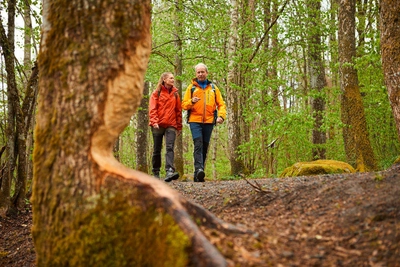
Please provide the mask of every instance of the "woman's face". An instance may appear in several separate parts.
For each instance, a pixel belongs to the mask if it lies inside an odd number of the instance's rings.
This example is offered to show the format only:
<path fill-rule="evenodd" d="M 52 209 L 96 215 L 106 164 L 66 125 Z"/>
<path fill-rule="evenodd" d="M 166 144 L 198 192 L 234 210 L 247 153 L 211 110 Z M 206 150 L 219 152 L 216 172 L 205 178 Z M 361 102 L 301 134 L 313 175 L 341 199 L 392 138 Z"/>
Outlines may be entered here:
<path fill-rule="evenodd" d="M 172 75 L 168 75 L 164 80 L 164 86 L 169 88 L 173 86 L 174 84 L 174 76 Z"/>

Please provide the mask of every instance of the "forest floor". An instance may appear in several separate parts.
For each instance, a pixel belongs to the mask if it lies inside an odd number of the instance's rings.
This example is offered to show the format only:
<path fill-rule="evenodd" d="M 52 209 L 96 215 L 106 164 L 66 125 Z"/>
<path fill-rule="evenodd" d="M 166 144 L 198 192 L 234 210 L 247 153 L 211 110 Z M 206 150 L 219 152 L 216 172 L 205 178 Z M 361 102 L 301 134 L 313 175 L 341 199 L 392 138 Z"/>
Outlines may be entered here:
<path fill-rule="evenodd" d="M 227 260 L 229 266 L 354 266 L 389 267 L 400 266 L 400 164 L 386 171 L 365 173 L 310 176 L 293 178 L 226 181 L 208 181 L 200 183 L 173 181 L 169 184 L 187 198 L 201 205 L 226 222 L 251 230 L 253 234 L 217 234 L 205 231 L 207 236 Z M 30 231 L 32 224 L 31 210 L 14 217 L 0 218 L 0 266 L 35 266 L 35 253 Z"/>

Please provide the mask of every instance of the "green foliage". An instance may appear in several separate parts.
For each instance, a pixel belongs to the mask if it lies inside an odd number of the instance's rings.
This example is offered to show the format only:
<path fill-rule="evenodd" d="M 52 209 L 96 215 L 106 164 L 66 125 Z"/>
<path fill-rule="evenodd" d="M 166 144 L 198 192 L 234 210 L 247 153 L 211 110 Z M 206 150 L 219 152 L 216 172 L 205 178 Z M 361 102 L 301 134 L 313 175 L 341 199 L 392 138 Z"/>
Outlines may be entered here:
<path fill-rule="evenodd" d="M 313 119 L 310 101 L 315 97 L 323 96 L 326 103 L 322 128 L 327 134 L 327 143 L 317 146 L 325 148 L 327 158 L 346 161 L 342 132 L 344 126 L 341 121 L 340 92 L 338 81 L 338 59 L 336 34 L 338 25 L 333 19 L 337 14 L 338 7 L 323 6 L 319 13 L 311 13 L 307 0 L 288 4 L 277 23 L 267 34 L 270 43 L 262 44 L 252 61 L 248 61 L 253 55 L 256 47 L 267 26 L 265 19 L 272 21 L 272 17 L 265 17 L 263 3 L 257 3 L 253 12 L 244 5 L 239 12 L 238 36 L 242 42 L 233 59 L 245 79 L 242 84 L 230 84 L 233 89 L 241 92 L 243 99 L 241 106 L 244 121 L 241 132 L 244 136 L 240 145 L 240 156 L 251 176 L 267 174 L 272 177 L 295 162 L 312 160 L 312 150 L 317 147 L 312 142 Z M 192 67 L 201 60 L 209 66 L 211 79 L 215 80 L 224 93 L 226 76 L 229 70 L 226 53 L 230 24 L 230 7 L 224 3 L 216 9 L 212 1 L 202 1 L 196 4 L 196 10 L 191 6 L 183 6 L 184 12 L 176 12 L 174 7 L 168 2 L 157 3 L 154 8 L 153 33 L 153 52 L 149 66 L 148 77 L 153 75 L 152 82 L 156 82 L 161 71 L 172 69 L 176 51 L 173 42 L 177 38 L 174 34 L 174 19 L 181 21 L 181 32 L 184 49 L 182 56 L 184 64 L 182 79 L 184 88 L 189 80 L 194 76 Z M 400 149 L 384 84 L 380 65 L 379 40 L 376 27 L 371 27 L 364 33 L 365 39 L 360 54 L 354 65 L 359 71 L 359 76 L 371 141 L 381 167 L 386 168 L 394 156 L 398 154 Z M 322 35 L 324 55 L 330 55 L 326 58 L 326 72 L 329 85 L 320 93 L 310 91 L 306 86 L 304 67 L 307 63 L 308 37 L 317 32 Z M 228 131 L 218 133 L 218 154 L 215 164 L 211 164 L 208 158 L 206 173 L 207 177 L 211 176 L 210 165 L 215 166 L 219 179 L 229 178 L 229 162 L 227 149 L 229 146 Z M 185 172 L 192 173 L 192 145 L 189 141 L 184 150 Z M 273 105 L 275 91 L 279 96 L 279 108 Z M 274 69 L 278 72 L 278 76 L 265 76 Z M 275 47 L 270 44 L 274 37 L 276 42 Z M 377 12 L 372 7 L 370 12 Z"/>
<path fill-rule="evenodd" d="M 322 96 L 326 102 L 322 128 L 328 134 L 326 143 L 318 146 L 326 149 L 326 158 L 347 161 L 344 149 L 341 116 L 338 54 L 337 25 L 338 6 L 323 5 L 320 11 L 310 10 L 310 1 L 289 1 L 281 14 L 274 13 L 281 8 L 284 1 L 275 1 L 269 6 L 264 1 L 254 2 L 254 9 L 245 4 L 240 6 L 238 12 L 238 44 L 231 60 L 237 68 L 237 82 L 229 85 L 231 89 L 240 92 L 240 107 L 243 121 L 237 126 L 242 137 L 239 154 L 250 176 L 275 176 L 287 167 L 297 162 L 312 160 L 312 151 L 317 147 L 312 142 L 313 118 L 310 104 L 313 98 Z M 176 72 L 177 68 L 176 57 L 180 57 L 183 64 L 182 75 L 174 76 L 181 82 L 184 91 L 194 74 L 193 66 L 201 61 L 209 66 L 209 76 L 221 90 L 226 100 L 229 101 L 227 89 L 227 74 L 232 68 L 228 63 L 229 38 L 231 33 L 231 2 L 204 0 L 205 1 L 185 2 L 153 1 L 152 18 L 152 51 L 145 79 L 150 82 L 150 94 L 164 71 Z M 377 19 L 378 5 L 374 2 L 368 2 L 363 13 L 357 13 L 357 56 L 353 65 L 357 69 L 370 139 L 380 169 L 389 168 L 400 153 L 400 146 L 383 78 L 380 54 L 379 34 Z M 205 176 L 214 179 L 229 179 L 230 174 L 228 126 L 219 127 L 217 142 L 212 141 L 210 148 L 215 144 L 217 153 L 215 160 L 209 154 Z M 321 94 L 310 90 L 307 66 L 309 52 L 315 48 L 310 45 L 309 37 L 317 33 L 321 35 L 321 45 L 328 84 Z M 119 157 L 121 162 L 132 168 L 136 167 L 135 137 L 137 132 L 133 118 L 132 122 L 121 135 Z M 184 173 L 193 173 L 193 148 L 189 129 L 184 125 Z M 30 4 L 38 8 L 31 8 L 34 25 L 31 33 L 37 45 L 39 43 L 41 20 L 39 2 L 35 1 Z M 148 136 L 148 162 L 150 167 L 152 143 L 151 132 Z M 3 101 L 0 115 L 5 122 L 7 102 Z M 2 135 L 1 144 L 7 144 L 4 122 L 1 126 Z M 280 16 L 275 25 L 267 32 L 276 15 Z M 17 32 L 21 37 L 27 30 L 19 27 Z M 176 41 L 182 42 L 182 51 L 177 50 Z M 21 66 L 17 70 L 27 70 L 30 66 Z M 19 2 L 20 10 L 25 2 Z M 279 104 L 274 103 L 276 95 Z M 23 85 L 22 78 L 19 84 Z"/>
<path fill-rule="evenodd" d="M 243 98 L 241 105 L 243 116 L 242 135 L 246 132 L 239 147 L 240 157 L 252 177 L 267 175 L 273 177 L 295 162 L 312 160 L 312 150 L 317 147 L 312 142 L 313 119 L 310 104 L 314 97 L 323 97 L 326 103 L 322 129 L 327 133 L 327 142 L 318 146 L 326 149 L 326 158 L 342 161 L 346 161 L 343 141 L 340 100 L 341 91 L 338 82 L 338 61 L 336 33 L 338 24 L 333 19 L 337 14 L 337 7 L 325 7 L 317 14 L 311 14 L 307 2 L 301 1 L 288 4 L 277 23 L 268 33 L 269 42 L 249 61 L 255 50 L 256 45 L 266 29 L 264 7 L 261 3 L 256 3 L 254 12 L 249 9 L 239 10 L 238 36 L 242 41 L 247 40 L 236 52 L 233 59 L 245 79 L 242 84 L 231 84 L 232 89 L 240 91 Z M 183 65 L 183 75 L 178 77 L 183 83 L 183 91 L 194 74 L 192 66 L 201 61 L 208 65 L 210 72 L 209 78 L 213 79 L 225 95 L 226 77 L 229 70 L 226 51 L 229 35 L 231 9 L 227 3 L 223 3 L 216 7 L 213 1 L 196 2 L 196 7 L 184 4 L 178 12 L 172 2 L 154 2 L 152 27 L 153 37 L 153 49 L 146 78 L 154 85 L 163 71 L 174 71 L 175 55 L 182 53 Z M 365 38 L 354 65 L 358 70 L 360 84 L 372 146 L 382 169 L 389 167 L 395 156 L 399 154 L 400 148 L 381 70 L 378 31 L 376 27 L 369 27 L 364 34 Z M 307 64 L 308 46 L 307 37 L 317 32 L 321 34 L 326 62 L 326 69 L 328 84 L 321 93 L 311 91 L 306 87 L 305 72 L 304 68 Z M 210 154 L 207 161 L 206 176 L 216 179 L 230 179 L 229 147 L 228 129 L 224 125 L 218 133 L 217 156 L 213 163 Z M 188 127 L 184 127 L 185 144 L 184 151 L 185 173 L 193 173 L 193 148 Z M 177 51 L 174 42 L 179 31 L 184 51 Z M 279 107 L 274 106 L 274 91 L 279 95 Z M 265 75 L 275 69 L 278 75 L 274 76 Z M 135 157 L 130 150 L 126 157 Z M 274 37 L 276 42 L 275 47 L 270 44 Z M 218 177 L 213 177 L 214 167 Z M 376 8 L 371 8 L 370 12 L 376 12 Z M 181 23 L 177 29 L 176 21 Z M 320 20 L 314 20 L 318 14 Z M 129 164 L 134 165 L 131 159 Z"/>
<path fill-rule="evenodd" d="M 136 164 L 136 160 L 135 139 L 135 134 L 137 130 L 133 125 L 133 122 L 131 121 L 130 125 L 127 126 L 120 136 L 120 143 L 119 158 L 122 163 L 127 166 L 131 168 L 135 168 Z"/>

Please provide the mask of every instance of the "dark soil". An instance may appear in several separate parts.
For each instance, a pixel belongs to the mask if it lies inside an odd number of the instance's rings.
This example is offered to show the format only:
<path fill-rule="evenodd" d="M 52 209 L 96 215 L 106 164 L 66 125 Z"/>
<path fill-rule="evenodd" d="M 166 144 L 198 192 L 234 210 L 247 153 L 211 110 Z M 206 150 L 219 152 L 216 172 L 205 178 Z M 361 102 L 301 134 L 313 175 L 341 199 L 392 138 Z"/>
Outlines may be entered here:
<path fill-rule="evenodd" d="M 209 210 L 222 220 L 251 230 L 253 234 L 223 234 L 210 231 L 205 231 L 209 239 L 227 259 L 230 266 L 358 266 L 385 267 L 400 266 L 400 164 L 384 172 L 361 173 L 342 175 L 326 175 L 279 179 L 266 179 L 212 182 L 199 183 L 174 181 L 169 184 L 183 195 Z M 30 229 L 32 225 L 31 212 L 29 210 L 14 217 L 0 218 L 0 266 L 35 266 L 35 254 Z"/>

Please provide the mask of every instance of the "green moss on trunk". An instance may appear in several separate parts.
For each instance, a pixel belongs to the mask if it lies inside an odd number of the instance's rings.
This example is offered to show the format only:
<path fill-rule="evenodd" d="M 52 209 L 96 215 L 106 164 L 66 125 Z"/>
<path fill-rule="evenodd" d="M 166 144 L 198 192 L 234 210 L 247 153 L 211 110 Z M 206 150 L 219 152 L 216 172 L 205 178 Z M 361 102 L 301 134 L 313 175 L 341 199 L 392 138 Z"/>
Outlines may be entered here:
<path fill-rule="evenodd" d="M 69 232 L 62 236 L 53 237 L 49 236 L 52 240 L 47 244 L 53 244 L 50 250 L 51 257 L 41 258 L 40 266 L 187 266 L 188 260 L 187 248 L 190 244 L 189 240 L 172 218 L 160 209 L 152 208 L 143 211 L 138 207 L 133 206 L 126 200 L 130 197 L 123 193 L 117 193 L 112 196 L 103 194 L 91 199 L 94 203 L 88 203 L 83 207 L 79 207 L 80 210 L 71 222 L 65 222 L 64 226 Z M 50 240 L 40 239 L 45 243 Z"/>

